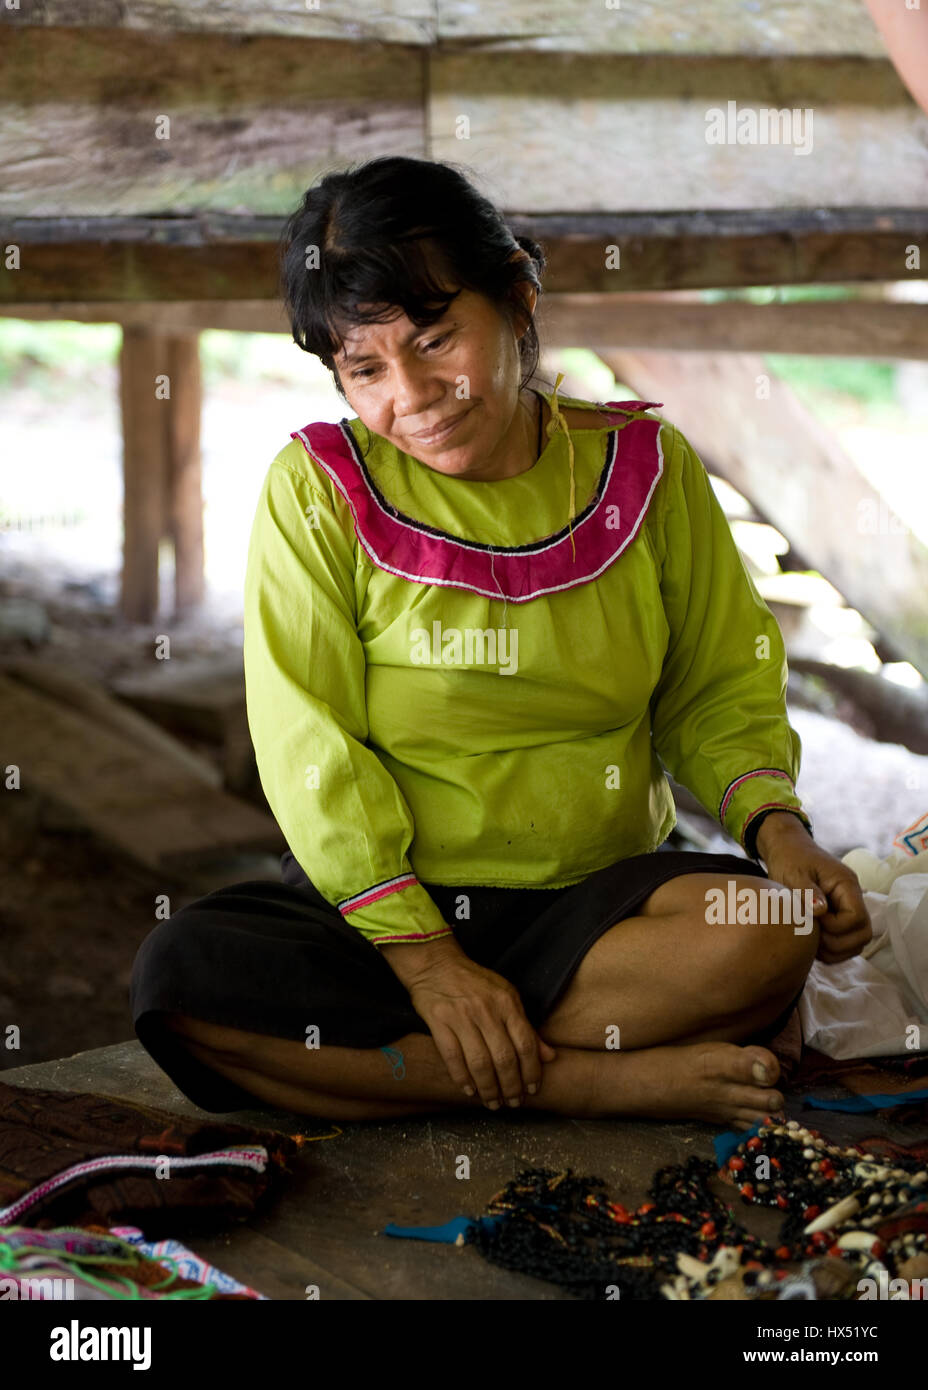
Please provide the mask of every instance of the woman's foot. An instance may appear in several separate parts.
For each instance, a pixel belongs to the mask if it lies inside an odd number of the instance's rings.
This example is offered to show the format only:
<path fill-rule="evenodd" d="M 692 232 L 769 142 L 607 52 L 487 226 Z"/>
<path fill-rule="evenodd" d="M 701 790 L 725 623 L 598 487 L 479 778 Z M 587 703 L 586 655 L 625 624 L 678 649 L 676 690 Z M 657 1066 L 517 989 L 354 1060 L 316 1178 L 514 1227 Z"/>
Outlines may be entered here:
<path fill-rule="evenodd" d="M 631 1051 L 602 1054 L 596 1070 L 590 1113 L 599 1117 L 640 1116 L 661 1119 L 685 1119 L 727 1124 L 737 1130 L 746 1129 L 767 1116 L 782 1113 L 783 1095 L 774 1088 L 781 1068 L 774 1054 L 760 1045 L 739 1046 L 724 1042 L 705 1042 L 693 1044 L 660 1046 Z"/>

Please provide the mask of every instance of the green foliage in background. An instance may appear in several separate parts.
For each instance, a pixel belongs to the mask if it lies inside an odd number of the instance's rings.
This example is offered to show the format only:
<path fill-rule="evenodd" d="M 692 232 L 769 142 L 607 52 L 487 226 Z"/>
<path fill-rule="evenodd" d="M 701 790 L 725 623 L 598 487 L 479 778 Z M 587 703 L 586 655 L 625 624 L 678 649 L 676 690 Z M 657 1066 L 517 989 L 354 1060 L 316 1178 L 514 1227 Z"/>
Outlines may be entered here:
<path fill-rule="evenodd" d="M 118 325 L 86 325 L 74 322 L 42 323 L 4 318 L 0 323 L 0 388 L 36 385 L 40 382 L 52 392 L 51 399 L 69 396 L 77 386 L 86 392 L 88 377 L 93 378 L 95 369 L 116 362 L 121 335 Z"/>
<path fill-rule="evenodd" d="M 40 385 L 51 400 L 63 399 L 77 390 L 84 392 L 102 368 L 116 373 L 122 332 L 117 324 L 44 323 L 11 319 L 0 320 L 0 389 Z M 315 359 L 300 351 L 289 337 L 281 334 L 254 334 L 207 330 L 200 335 L 200 350 L 204 381 L 207 387 L 223 379 L 301 381 L 324 369 Z"/>
<path fill-rule="evenodd" d="M 839 396 L 849 396 L 868 406 L 893 406 L 896 401 L 895 387 L 896 367 L 892 362 L 877 362 L 862 358 L 817 357 L 795 355 L 765 354 L 764 359 L 770 369 L 792 388 L 806 404 L 814 405 L 817 398 Z"/>
<path fill-rule="evenodd" d="M 762 305 L 813 300 L 844 300 L 858 297 L 844 285 L 791 285 L 757 286 L 729 289 L 709 289 L 702 291 L 703 302 L 710 303 L 724 301 L 739 301 Z"/>
<path fill-rule="evenodd" d="M 765 354 L 764 359 L 768 366 L 809 405 L 822 397 L 849 396 L 868 406 L 893 406 L 896 400 L 895 387 L 896 369 L 894 363 L 873 361 L 867 359 L 777 354 Z M 827 300 L 848 300 L 857 297 L 845 285 L 777 285 L 703 291 L 703 302 L 739 301 L 759 305 Z"/>

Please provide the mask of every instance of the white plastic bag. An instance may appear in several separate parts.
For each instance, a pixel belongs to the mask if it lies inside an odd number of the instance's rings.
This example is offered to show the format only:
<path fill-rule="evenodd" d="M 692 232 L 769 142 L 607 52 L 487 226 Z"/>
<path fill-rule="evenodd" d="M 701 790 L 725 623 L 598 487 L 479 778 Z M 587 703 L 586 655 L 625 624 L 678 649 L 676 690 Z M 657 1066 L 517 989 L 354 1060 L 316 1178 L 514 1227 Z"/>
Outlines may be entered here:
<path fill-rule="evenodd" d="M 861 954 L 834 966 L 814 961 L 799 1004 L 804 1044 L 838 1060 L 928 1051 L 928 850 L 913 856 L 896 853 L 881 861 L 864 849 L 854 849 L 842 860 L 858 874 L 873 927 L 873 939 Z"/>

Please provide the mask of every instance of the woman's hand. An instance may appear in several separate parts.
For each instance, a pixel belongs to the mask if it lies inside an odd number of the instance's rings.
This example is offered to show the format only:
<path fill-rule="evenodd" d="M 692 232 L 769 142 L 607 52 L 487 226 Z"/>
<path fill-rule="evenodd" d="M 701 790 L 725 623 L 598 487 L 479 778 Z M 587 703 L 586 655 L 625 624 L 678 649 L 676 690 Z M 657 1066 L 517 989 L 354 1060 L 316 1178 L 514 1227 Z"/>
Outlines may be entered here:
<path fill-rule="evenodd" d="M 526 1017 L 519 994 L 509 980 L 471 960 L 450 937 L 435 943 L 419 964 L 412 965 L 406 945 L 392 948 L 389 962 L 399 974 L 410 995 L 413 1008 L 426 1023 L 452 1080 L 468 1095 L 478 1094 L 487 1107 L 495 1110 L 503 1101 L 516 1106 L 540 1089 L 543 1062 L 554 1060 L 557 1053 L 538 1035 Z"/>
<path fill-rule="evenodd" d="M 813 915 L 820 928 L 817 958 L 828 964 L 841 962 L 858 954 L 872 938 L 872 925 L 864 900 L 859 880 L 854 871 L 816 844 L 798 819 L 792 815 L 775 813 L 765 819 L 758 832 L 757 849 L 765 864 L 769 878 L 791 889 L 811 889 L 823 900 L 820 904 L 813 899 Z"/>

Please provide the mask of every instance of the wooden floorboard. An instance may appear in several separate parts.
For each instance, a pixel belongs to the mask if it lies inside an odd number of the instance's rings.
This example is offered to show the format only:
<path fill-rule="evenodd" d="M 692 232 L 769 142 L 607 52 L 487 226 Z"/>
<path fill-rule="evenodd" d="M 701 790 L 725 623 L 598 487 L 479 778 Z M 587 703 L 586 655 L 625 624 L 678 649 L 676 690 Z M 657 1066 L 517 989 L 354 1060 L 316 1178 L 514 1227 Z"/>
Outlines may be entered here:
<path fill-rule="evenodd" d="M 303 1300 L 313 1296 L 333 1298 L 345 1301 L 366 1301 L 370 1296 L 354 1285 L 336 1275 L 315 1259 L 299 1254 L 250 1225 L 245 1225 L 232 1232 L 192 1238 L 197 1253 L 220 1269 L 273 1300 Z M 309 1292 L 314 1287 L 318 1295 Z"/>
<path fill-rule="evenodd" d="M 318 1285 L 321 1300 L 564 1300 L 571 1297 L 553 1285 L 494 1267 L 473 1250 L 385 1236 L 385 1225 L 438 1225 L 458 1215 L 479 1215 L 495 1192 L 524 1168 L 538 1166 L 603 1178 L 614 1200 L 638 1206 L 660 1165 L 683 1161 L 691 1152 L 711 1157 L 713 1128 L 709 1125 L 574 1119 L 522 1111 L 496 1116 L 465 1116 L 455 1113 L 383 1123 L 341 1125 L 341 1134 L 305 1144 L 276 1197 L 247 1223 L 190 1238 L 188 1243 L 203 1256 L 271 1299 L 306 1300 L 306 1285 Z M 50 1089 L 91 1090 L 201 1118 L 208 1116 L 188 1102 L 136 1041 L 0 1073 L 4 1083 Z M 276 1111 L 235 1111 L 233 1119 L 313 1137 L 332 1133 L 325 1123 Z M 760 1234 L 773 1236 L 772 1213 L 738 1205 L 737 1215 Z M 470 1159 L 470 1178 L 455 1176 L 461 1155 Z"/>
<path fill-rule="evenodd" d="M 604 1178 L 619 1200 L 640 1201 L 657 1165 L 682 1159 L 697 1148 L 708 1154 L 711 1128 L 610 1121 L 579 1121 L 524 1112 L 495 1117 L 448 1115 L 388 1123 L 341 1125 L 341 1135 L 306 1144 L 274 1202 L 245 1225 L 190 1239 L 191 1246 L 221 1268 L 272 1298 L 305 1300 L 307 1285 L 318 1284 L 320 1298 L 397 1300 L 408 1299 L 563 1299 L 570 1297 L 553 1286 L 496 1268 L 473 1250 L 385 1236 L 384 1225 L 437 1225 L 455 1216 L 479 1214 L 491 1196 L 521 1169 L 529 1166 L 566 1167 Z M 195 1116 L 206 1116 L 183 1097 L 136 1041 L 1 1073 L 6 1084 L 101 1092 Z M 236 1111 L 235 1120 L 311 1135 L 330 1133 L 332 1127 L 276 1111 Z M 461 1155 L 470 1159 L 470 1179 L 454 1175 Z"/>

